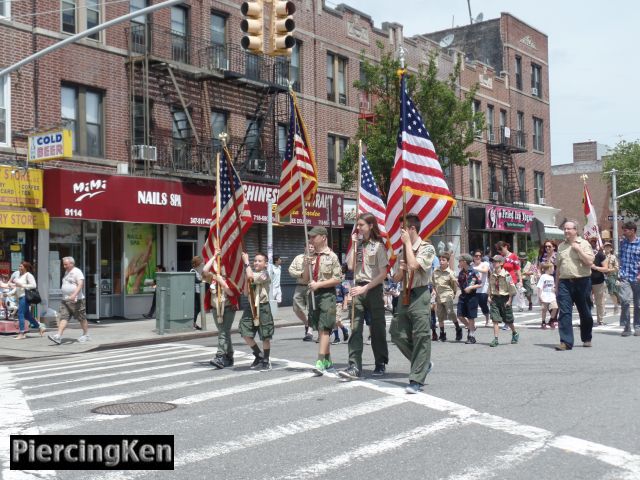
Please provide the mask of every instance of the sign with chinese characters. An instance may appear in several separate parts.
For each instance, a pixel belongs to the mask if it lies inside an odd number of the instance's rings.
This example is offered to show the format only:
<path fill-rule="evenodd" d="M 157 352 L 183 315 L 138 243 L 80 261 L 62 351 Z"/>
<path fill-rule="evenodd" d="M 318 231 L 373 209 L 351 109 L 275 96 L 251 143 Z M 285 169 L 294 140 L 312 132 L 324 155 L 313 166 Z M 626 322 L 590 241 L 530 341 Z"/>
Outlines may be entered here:
<path fill-rule="evenodd" d="M 486 229 L 495 230 L 525 232 L 529 232 L 533 221 L 534 215 L 533 211 L 513 208 L 495 205 L 488 205 L 486 208 Z"/>
<path fill-rule="evenodd" d="M 38 162 L 64 158 L 72 158 L 73 138 L 72 131 L 67 129 L 31 135 L 28 138 L 28 162 Z"/>
<path fill-rule="evenodd" d="M 43 171 L 38 169 L 22 169 L 3 166 L 0 169 L 0 205 L 22 207 L 41 208 L 43 204 Z"/>

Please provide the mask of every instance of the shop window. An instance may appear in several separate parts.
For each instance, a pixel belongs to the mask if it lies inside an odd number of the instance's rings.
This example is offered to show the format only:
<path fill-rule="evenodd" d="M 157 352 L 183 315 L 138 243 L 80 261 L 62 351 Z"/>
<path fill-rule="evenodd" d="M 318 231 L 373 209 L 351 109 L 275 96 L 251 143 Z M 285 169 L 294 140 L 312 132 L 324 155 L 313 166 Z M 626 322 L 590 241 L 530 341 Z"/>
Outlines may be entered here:
<path fill-rule="evenodd" d="M 100 269 L 100 291 L 101 295 L 122 294 L 122 272 L 121 267 L 123 224 L 119 223 L 103 222 L 101 229 L 101 241 L 100 250 L 101 254 Z"/>
<path fill-rule="evenodd" d="M 61 282 L 63 274 L 62 261 L 63 257 L 72 256 L 79 266 L 82 258 L 82 223 L 76 220 L 56 219 L 51 219 L 49 235 L 50 236 L 49 261 L 50 294 L 60 294 Z"/>
<path fill-rule="evenodd" d="M 157 226 L 154 224 L 134 224 L 128 223 L 124 225 L 124 268 L 125 276 L 123 284 L 125 285 L 127 295 L 134 295 L 153 292 L 153 283 L 155 275 L 155 271 L 157 255 Z"/>
<path fill-rule="evenodd" d="M 11 129 L 10 90 L 10 76 L 6 76 L 0 79 L 0 145 L 5 146 L 9 146 L 11 143 Z"/>

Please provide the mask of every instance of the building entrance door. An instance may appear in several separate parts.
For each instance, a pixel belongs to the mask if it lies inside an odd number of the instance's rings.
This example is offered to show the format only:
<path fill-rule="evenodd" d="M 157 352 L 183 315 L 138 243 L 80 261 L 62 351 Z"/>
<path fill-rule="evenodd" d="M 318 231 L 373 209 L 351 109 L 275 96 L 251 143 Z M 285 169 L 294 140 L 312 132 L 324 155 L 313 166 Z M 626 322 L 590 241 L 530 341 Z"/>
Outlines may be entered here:
<path fill-rule="evenodd" d="M 87 319 L 98 319 L 100 310 L 100 265 L 99 261 L 100 257 L 99 246 L 99 222 L 84 222 L 84 227 L 83 264 L 85 280 L 86 312 Z"/>

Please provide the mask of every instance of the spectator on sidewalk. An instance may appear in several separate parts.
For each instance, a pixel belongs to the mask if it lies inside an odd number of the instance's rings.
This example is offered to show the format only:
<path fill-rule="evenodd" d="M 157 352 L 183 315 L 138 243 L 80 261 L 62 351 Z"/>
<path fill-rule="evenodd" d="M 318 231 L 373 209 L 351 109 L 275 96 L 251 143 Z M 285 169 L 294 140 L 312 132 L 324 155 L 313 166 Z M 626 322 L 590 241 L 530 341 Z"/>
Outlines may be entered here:
<path fill-rule="evenodd" d="M 81 270 L 75 266 L 75 262 L 74 258 L 69 256 L 62 259 L 63 266 L 65 271 L 62 281 L 61 289 L 63 297 L 59 310 L 59 323 L 57 332 L 54 336 L 49 335 L 48 338 L 59 346 L 62 342 L 62 336 L 70 318 L 75 317 L 80 323 L 83 334 L 78 338 L 78 342 L 83 343 L 90 340 L 88 329 L 88 322 L 86 316 L 86 308 L 84 290 L 85 278 Z"/>
<path fill-rule="evenodd" d="M 554 348 L 559 351 L 571 350 L 574 345 L 574 338 L 572 320 L 572 311 L 574 303 L 579 313 L 580 323 L 580 335 L 584 347 L 592 347 L 592 336 L 593 320 L 587 299 L 591 292 L 591 268 L 594 258 L 594 254 L 589 242 L 581 237 L 578 233 L 578 222 L 573 220 L 566 220 L 563 226 L 565 240 L 558 246 L 557 263 L 558 275 L 557 300 L 559 307 L 559 324 L 560 344 Z"/>
<path fill-rule="evenodd" d="M 633 222 L 627 222 L 622 225 L 623 239 L 620 244 L 619 252 L 620 268 L 619 279 L 620 283 L 619 290 L 620 306 L 620 324 L 625 328 L 621 335 L 626 337 L 631 335 L 631 328 L 630 305 L 633 300 L 634 312 L 633 327 L 635 332 L 634 336 L 640 336 L 640 239 L 637 235 L 637 225 Z"/>
<path fill-rule="evenodd" d="M 19 334 L 14 338 L 19 339 L 27 339 L 26 334 L 27 330 L 25 324 L 25 318 L 32 328 L 39 329 L 40 336 L 44 335 L 46 329 L 44 325 L 35 320 L 31 312 L 29 304 L 26 297 L 26 290 L 37 288 L 35 277 L 33 276 L 31 263 L 24 261 L 19 264 L 19 276 L 13 280 L 12 285 L 16 287 L 15 297 L 18 301 Z"/>

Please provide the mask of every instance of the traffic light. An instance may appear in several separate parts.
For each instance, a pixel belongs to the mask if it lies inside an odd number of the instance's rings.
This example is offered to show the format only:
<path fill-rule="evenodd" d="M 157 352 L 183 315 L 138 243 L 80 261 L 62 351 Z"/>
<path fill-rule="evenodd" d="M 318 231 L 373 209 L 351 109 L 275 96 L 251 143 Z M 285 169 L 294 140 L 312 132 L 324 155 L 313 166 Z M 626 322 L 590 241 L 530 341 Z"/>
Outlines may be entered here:
<path fill-rule="evenodd" d="M 295 11 L 295 5 L 292 1 L 276 0 L 272 0 L 272 13 L 271 36 L 272 42 L 270 55 L 283 55 L 290 56 L 292 47 L 295 45 L 295 40 L 292 34 L 295 28 L 295 23 L 292 16 Z"/>
<path fill-rule="evenodd" d="M 241 47 L 254 53 L 263 53 L 263 0 L 244 1 L 241 6 L 241 12 L 245 17 L 241 22 L 241 30 L 246 33 L 241 40 Z"/>

